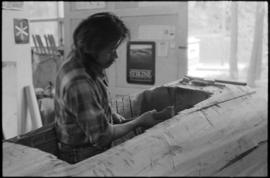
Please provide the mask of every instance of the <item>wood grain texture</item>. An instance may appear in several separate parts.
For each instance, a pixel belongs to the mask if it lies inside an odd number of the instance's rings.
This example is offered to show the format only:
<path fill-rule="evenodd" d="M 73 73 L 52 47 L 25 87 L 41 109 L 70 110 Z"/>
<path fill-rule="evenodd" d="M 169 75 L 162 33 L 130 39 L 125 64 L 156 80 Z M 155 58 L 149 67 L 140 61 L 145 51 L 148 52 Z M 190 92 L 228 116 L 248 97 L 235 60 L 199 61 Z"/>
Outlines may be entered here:
<path fill-rule="evenodd" d="M 230 165 L 224 169 L 218 172 L 215 176 L 263 176 L 267 175 L 267 142 L 262 142 L 264 143 L 259 144 L 257 148 L 256 148 L 249 154 L 238 161 Z"/>
<path fill-rule="evenodd" d="M 3 145 L 3 176 L 23 176 L 40 175 L 47 170 L 55 169 L 59 167 L 67 167 L 70 165 L 69 164 L 56 158 L 54 155 L 50 154 L 47 153 L 34 148 L 27 147 L 22 145 L 6 142 Z"/>

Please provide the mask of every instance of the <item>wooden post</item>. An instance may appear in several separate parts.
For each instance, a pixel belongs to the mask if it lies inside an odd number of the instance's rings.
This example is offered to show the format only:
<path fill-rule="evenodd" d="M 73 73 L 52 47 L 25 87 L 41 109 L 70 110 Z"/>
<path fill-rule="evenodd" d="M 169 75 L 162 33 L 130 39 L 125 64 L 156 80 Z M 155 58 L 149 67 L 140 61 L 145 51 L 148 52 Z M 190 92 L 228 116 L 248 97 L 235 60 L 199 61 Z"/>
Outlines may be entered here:
<path fill-rule="evenodd" d="M 256 13 L 256 18 L 254 36 L 252 52 L 249 65 L 247 81 L 248 85 L 252 87 L 255 87 L 255 80 L 260 78 L 261 71 L 262 57 L 262 45 L 263 39 L 264 11 L 264 3 L 260 2 L 257 2 Z"/>
<path fill-rule="evenodd" d="M 237 79 L 238 77 L 237 57 L 238 45 L 238 2 L 231 2 L 231 40 L 230 57 L 230 63 L 229 61 L 230 68 L 230 77 L 233 79 Z"/>

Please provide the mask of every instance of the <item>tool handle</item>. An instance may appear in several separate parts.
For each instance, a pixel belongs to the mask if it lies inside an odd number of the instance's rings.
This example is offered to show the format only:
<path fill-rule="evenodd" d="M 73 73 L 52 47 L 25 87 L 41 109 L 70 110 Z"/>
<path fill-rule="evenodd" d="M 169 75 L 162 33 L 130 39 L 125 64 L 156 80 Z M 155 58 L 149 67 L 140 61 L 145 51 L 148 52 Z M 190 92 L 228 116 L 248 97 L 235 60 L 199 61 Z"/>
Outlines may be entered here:
<path fill-rule="evenodd" d="M 247 84 L 243 82 L 227 81 L 225 80 L 215 80 L 215 82 L 224 83 L 236 85 L 239 85 L 246 86 Z"/>

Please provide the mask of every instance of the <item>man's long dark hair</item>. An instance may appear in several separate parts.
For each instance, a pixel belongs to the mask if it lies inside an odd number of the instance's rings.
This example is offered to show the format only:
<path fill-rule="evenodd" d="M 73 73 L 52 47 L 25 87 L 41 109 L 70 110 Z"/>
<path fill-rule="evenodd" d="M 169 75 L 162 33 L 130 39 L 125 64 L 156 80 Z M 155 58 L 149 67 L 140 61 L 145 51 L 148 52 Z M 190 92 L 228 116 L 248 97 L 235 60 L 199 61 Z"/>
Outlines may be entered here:
<path fill-rule="evenodd" d="M 82 21 L 77 27 L 74 31 L 73 36 L 73 46 L 71 51 L 68 57 L 75 57 L 81 59 L 85 63 L 95 63 L 97 53 L 101 50 L 108 46 L 109 44 L 116 43 L 120 44 L 126 37 L 130 38 L 130 33 L 128 29 L 119 17 L 109 12 L 100 12 L 102 13 L 97 13 L 90 16 Z"/>

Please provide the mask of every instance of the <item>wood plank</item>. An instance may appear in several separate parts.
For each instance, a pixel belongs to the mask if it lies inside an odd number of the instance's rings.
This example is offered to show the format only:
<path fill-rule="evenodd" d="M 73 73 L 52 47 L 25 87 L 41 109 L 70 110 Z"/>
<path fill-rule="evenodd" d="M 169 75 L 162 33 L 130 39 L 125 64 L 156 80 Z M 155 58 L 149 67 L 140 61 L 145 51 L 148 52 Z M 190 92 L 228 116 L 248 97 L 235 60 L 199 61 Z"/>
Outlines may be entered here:
<path fill-rule="evenodd" d="M 37 40 L 35 36 L 36 35 L 32 35 L 33 42 L 35 46 L 35 48 L 37 53 L 41 53 L 40 49 L 38 45 Z"/>
<path fill-rule="evenodd" d="M 37 99 L 33 88 L 34 87 L 29 85 L 29 86 L 24 87 L 25 92 L 27 100 L 28 107 L 30 112 L 32 123 L 32 129 L 36 129 L 41 127 L 42 126 L 42 122 L 39 109 L 38 106 Z"/>
<path fill-rule="evenodd" d="M 46 44 L 47 53 L 49 54 L 53 54 L 52 51 L 49 40 L 46 34 L 45 33 L 44 37 Z"/>
<path fill-rule="evenodd" d="M 57 48 L 54 38 L 52 34 L 49 34 L 48 37 L 52 51 L 53 55 L 57 55 Z"/>
<path fill-rule="evenodd" d="M 40 35 L 35 35 L 37 43 L 39 47 L 41 54 L 46 54 L 46 51 L 42 41 Z"/>

